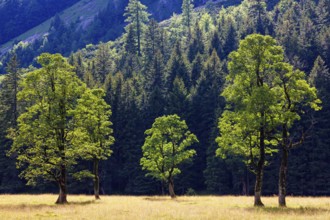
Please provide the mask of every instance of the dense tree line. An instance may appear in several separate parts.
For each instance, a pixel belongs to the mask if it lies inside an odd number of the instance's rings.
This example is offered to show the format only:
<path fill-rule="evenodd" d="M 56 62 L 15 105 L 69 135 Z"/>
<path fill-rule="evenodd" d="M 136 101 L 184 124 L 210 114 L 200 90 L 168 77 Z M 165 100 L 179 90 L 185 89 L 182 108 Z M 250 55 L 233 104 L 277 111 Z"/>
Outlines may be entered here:
<path fill-rule="evenodd" d="M 284 0 L 273 7 L 267 7 L 266 1 L 251 1 L 245 0 L 238 6 L 219 9 L 215 14 L 207 10 L 190 11 L 190 4 L 183 4 L 183 15 L 175 15 L 166 23 L 159 24 L 148 14 L 147 9 L 139 4 L 133 4 L 126 7 L 127 24 L 124 35 L 115 41 L 95 45 L 91 45 L 69 56 L 68 62 L 75 67 L 76 75 L 90 88 L 102 88 L 105 92 L 105 100 L 111 107 L 112 112 L 111 119 L 115 142 L 111 147 L 112 153 L 110 159 L 99 161 L 100 175 L 100 192 L 108 194 L 116 193 L 129 194 L 158 194 L 162 192 L 163 184 L 150 176 L 146 176 L 146 171 L 141 169 L 140 160 L 144 154 L 140 146 L 147 147 L 144 132 L 152 126 L 155 119 L 164 115 L 176 114 L 186 121 L 187 126 L 199 141 L 191 146 L 197 153 L 191 160 L 180 166 L 181 174 L 172 178 L 176 185 L 176 192 L 182 194 L 193 191 L 200 193 L 229 194 L 252 194 L 254 177 L 250 166 L 246 166 L 244 154 L 227 153 L 226 158 L 215 157 L 215 153 L 219 146 L 215 140 L 219 135 L 218 120 L 224 113 L 228 97 L 220 95 L 228 84 L 225 79 L 233 71 L 229 63 L 234 61 L 234 55 L 227 56 L 239 48 L 239 42 L 252 33 L 267 34 L 273 37 L 284 50 L 282 56 L 287 64 L 281 66 L 296 79 L 308 82 L 318 90 L 317 94 L 322 102 L 322 110 L 315 112 L 306 109 L 304 105 L 297 105 L 292 110 L 286 99 L 282 99 L 280 108 L 262 110 L 283 112 L 283 118 L 275 117 L 281 125 L 283 135 L 273 137 L 283 140 L 282 145 L 272 140 L 267 140 L 263 162 L 259 164 L 264 168 L 263 194 L 277 194 L 280 162 L 283 152 L 290 151 L 290 155 L 287 165 L 287 185 L 286 194 L 305 195 L 329 195 L 330 172 L 328 158 L 330 154 L 328 132 L 329 98 L 329 71 L 330 59 L 329 40 L 330 36 L 329 21 L 329 0 L 305 1 Z M 9 148 L 11 141 L 6 138 L 6 129 L 15 126 L 15 118 L 28 103 L 13 103 L 15 95 L 13 88 L 14 83 L 25 71 L 18 68 L 17 58 L 13 58 L 7 65 L 8 76 L 1 84 L 1 97 L 11 97 L 1 99 L 2 115 L 9 115 L 2 118 L 1 141 L 2 152 Z M 0 163 L 5 164 L 1 179 L 1 192 L 17 192 L 26 188 L 16 176 L 17 172 L 12 161 L 1 154 Z M 88 184 L 77 184 L 70 180 L 70 192 L 89 193 Z M 18 58 L 24 60 L 24 56 L 31 56 L 24 49 L 17 47 Z M 285 76 L 274 79 L 280 88 L 288 82 Z M 82 160 L 79 169 L 91 168 L 91 163 Z M 273 134 L 273 128 L 268 126 L 262 133 Z M 298 123 L 296 112 L 306 112 Z M 297 97 L 292 93 L 293 102 L 304 103 Z M 138 11 L 144 19 L 138 19 L 133 13 Z M 275 122 L 273 117 L 267 117 L 267 124 Z M 257 136 L 255 132 L 249 131 L 253 140 Z M 280 148 L 266 149 L 274 144 Z M 279 59 L 278 55 L 273 50 L 275 59 Z M 39 188 L 35 191 L 42 192 L 44 188 Z M 299 70 L 306 72 L 306 78 Z M 18 72 L 17 77 L 9 77 Z M 8 181 L 14 183 L 8 187 Z M 267 83 L 275 78 L 270 77 Z M 91 100 L 86 99 L 82 104 Z"/>
<path fill-rule="evenodd" d="M 22 67 L 28 67 L 32 62 L 36 66 L 35 58 L 42 53 L 46 52 L 51 53 L 60 53 L 67 56 L 72 52 L 82 48 L 89 44 L 96 44 L 100 42 L 105 42 L 116 39 L 123 33 L 125 25 L 125 17 L 123 16 L 126 7 L 129 1 L 125 0 L 121 1 L 107 0 L 107 6 L 96 15 L 91 23 L 87 25 L 81 25 L 81 21 L 77 20 L 71 21 L 62 21 L 59 15 L 64 3 L 60 2 L 53 7 L 54 3 L 53 0 L 47 0 L 43 6 L 33 1 L 22 1 L 25 3 L 19 5 L 19 10 L 14 13 L 12 11 L 17 9 L 17 0 L 9 1 L 0 8 L 4 13 L 5 18 L 0 21 L 6 26 L 2 37 L 6 36 L 6 32 L 14 28 L 16 34 L 8 38 L 4 43 L 11 39 L 15 36 L 23 33 L 35 25 L 40 23 L 44 19 L 54 16 L 47 34 L 41 37 L 36 37 L 33 42 L 27 44 L 20 42 L 14 42 L 14 49 L 20 58 Z M 158 1 L 143 0 L 142 3 L 148 6 L 148 12 L 152 14 L 153 18 L 158 21 L 168 19 L 174 13 L 181 13 L 181 9 L 182 1 L 172 0 L 156 0 Z M 3 63 L 7 63 L 10 57 L 9 54 L 4 54 L 0 58 L 0 74 L 5 73 L 5 65 L 1 65 Z M 219 2 L 220 5 L 233 5 L 238 4 L 242 0 L 229 1 Z M 202 0 L 197 0 L 193 2 L 195 6 L 200 6 L 206 2 Z M 12 17 L 17 13 L 18 14 L 13 20 Z M 66 0 L 65 4 L 72 2 Z M 49 5 L 53 8 L 48 10 Z M 36 14 L 39 17 L 35 18 Z M 31 21 L 33 19 L 36 21 Z"/>

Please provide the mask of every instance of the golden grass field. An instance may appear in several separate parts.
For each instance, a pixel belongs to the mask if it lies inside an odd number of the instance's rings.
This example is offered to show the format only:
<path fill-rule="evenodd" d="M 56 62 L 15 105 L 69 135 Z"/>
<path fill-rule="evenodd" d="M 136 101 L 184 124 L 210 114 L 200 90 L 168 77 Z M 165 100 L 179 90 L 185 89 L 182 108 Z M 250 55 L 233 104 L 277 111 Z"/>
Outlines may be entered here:
<path fill-rule="evenodd" d="M 264 197 L 263 201 L 266 207 L 262 208 L 253 208 L 253 197 L 243 197 L 225 196 L 221 197 L 213 196 L 177 197 L 179 198 L 172 200 L 168 197 L 155 197 L 141 196 L 137 197 L 129 196 L 103 196 L 100 201 L 94 201 L 93 196 L 78 196 L 68 195 L 69 204 L 63 205 L 54 205 L 57 195 L 0 195 L 0 219 L 84 219 L 88 220 L 107 219 L 135 219 L 151 220 L 166 219 L 170 220 L 175 219 L 185 219 L 189 220 L 200 219 L 238 219 L 240 220 L 251 219 L 255 220 L 260 219 L 302 219 L 325 220 L 330 219 L 330 197 L 319 198 L 305 197 L 287 197 L 288 208 L 277 208 L 277 197 Z"/>

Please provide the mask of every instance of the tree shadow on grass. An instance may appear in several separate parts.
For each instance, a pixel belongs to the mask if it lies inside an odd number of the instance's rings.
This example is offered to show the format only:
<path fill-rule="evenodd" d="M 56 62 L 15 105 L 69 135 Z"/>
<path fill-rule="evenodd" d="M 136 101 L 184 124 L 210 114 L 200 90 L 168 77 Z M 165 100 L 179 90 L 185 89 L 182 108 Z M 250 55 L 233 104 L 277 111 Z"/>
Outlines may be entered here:
<path fill-rule="evenodd" d="M 170 199 L 166 197 L 148 197 L 144 198 L 144 200 L 151 201 L 160 201 L 161 202 L 166 201 L 170 201 Z"/>
<path fill-rule="evenodd" d="M 85 206 L 90 205 L 95 203 L 95 200 L 89 200 L 87 201 L 77 201 L 69 202 L 65 204 L 24 204 L 13 205 L 9 204 L 0 205 L 0 211 L 3 210 L 12 210 L 16 211 L 23 210 L 36 210 L 40 209 L 45 208 L 57 209 L 62 207 L 79 206 Z"/>
<path fill-rule="evenodd" d="M 324 213 L 329 212 L 329 209 L 312 207 L 301 207 L 303 206 L 295 208 L 285 207 L 258 207 L 244 208 L 248 211 L 254 212 L 256 211 L 260 211 L 268 213 L 281 214 L 288 214 L 303 215 L 307 215 L 320 214 Z"/>
<path fill-rule="evenodd" d="M 185 199 L 178 197 L 177 197 L 173 199 L 169 198 L 171 197 L 167 197 L 163 196 L 165 197 L 147 197 L 143 199 L 149 201 L 162 202 L 167 201 L 171 202 L 171 201 L 180 203 L 182 202 L 186 203 L 184 202 L 192 202 L 189 200 Z"/>

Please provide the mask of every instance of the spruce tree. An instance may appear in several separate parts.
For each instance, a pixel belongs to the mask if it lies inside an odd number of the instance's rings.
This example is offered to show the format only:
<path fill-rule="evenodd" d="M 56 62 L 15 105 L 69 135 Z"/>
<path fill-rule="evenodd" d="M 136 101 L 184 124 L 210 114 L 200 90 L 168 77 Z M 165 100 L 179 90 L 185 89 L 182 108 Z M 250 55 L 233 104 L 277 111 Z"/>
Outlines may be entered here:
<path fill-rule="evenodd" d="M 192 25 L 194 22 L 194 9 L 193 0 L 183 0 L 182 7 L 182 11 L 183 23 L 187 31 L 187 38 L 189 42 L 192 35 Z"/>
<path fill-rule="evenodd" d="M 138 0 L 130 0 L 126 8 L 125 7 L 125 12 L 124 16 L 126 17 L 125 23 L 126 21 L 128 24 L 125 28 L 127 32 L 130 28 L 136 42 L 136 47 L 137 51 L 136 52 L 138 56 L 142 56 L 141 50 L 142 52 L 142 40 L 145 32 L 146 26 L 149 20 L 148 17 L 149 17 L 149 13 L 147 11 L 147 7 L 144 5 Z"/>

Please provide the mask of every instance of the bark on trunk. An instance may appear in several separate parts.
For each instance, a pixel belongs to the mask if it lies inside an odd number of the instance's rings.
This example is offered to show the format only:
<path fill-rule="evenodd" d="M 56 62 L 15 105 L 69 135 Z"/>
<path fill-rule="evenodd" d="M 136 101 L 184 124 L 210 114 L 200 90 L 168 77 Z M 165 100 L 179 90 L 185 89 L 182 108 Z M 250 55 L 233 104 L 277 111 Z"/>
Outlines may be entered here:
<path fill-rule="evenodd" d="M 280 170 L 279 177 L 279 206 L 284 207 L 286 206 L 286 184 L 287 174 L 288 156 L 288 152 L 287 148 L 283 148 L 285 149 L 282 149 L 282 154 Z"/>
<path fill-rule="evenodd" d="M 169 182 L 169 193 L 172 199 L 175 198 L 176 198 L 176 196 L 174 190 L 174 184 L 173 179 L 170 179 Z"/>
<path fill-rule="evenodd" d="M 260 157 L 257 166 L 257 171 L 256 178 L 255 189 L 254 206 L 264 206 L 264 205 L 261 200 L 261 195 L 263 179 L 264 166 L 265 162 L 265 131 L 263 126 L 261 126 L 260 131 Z M 263 114 L 262 117 L 263 119 Z"/>
<path fill-rule="evenodd" d="M 261 200 L 261 194 L 262 184 L 263 170 L 259 170 L 257 171 L 256 180 L 255 189 L 254 202 L 254 206 L 264 206 L 264 205 Z"/>
<path fill-rule="evenodd" d="M 64 165 L 62 165 L 61 170 L 61 175 L 59 181 L 59 189 L 60 189 L 58 198 L 56 202 L 56 204 L 63 204 L 68 203 L 67 200 L 67 196 L 66 179 L 66 169 Z"/>
<path fill-rule="evenodd" d="M 94 160 L 94 192 L 95 198 L 96 200 L 100 200 L 99 191 L 99 183 L 100 185 L 98 169 L 99 165 L 99 161 L 98 160 Z"/>

